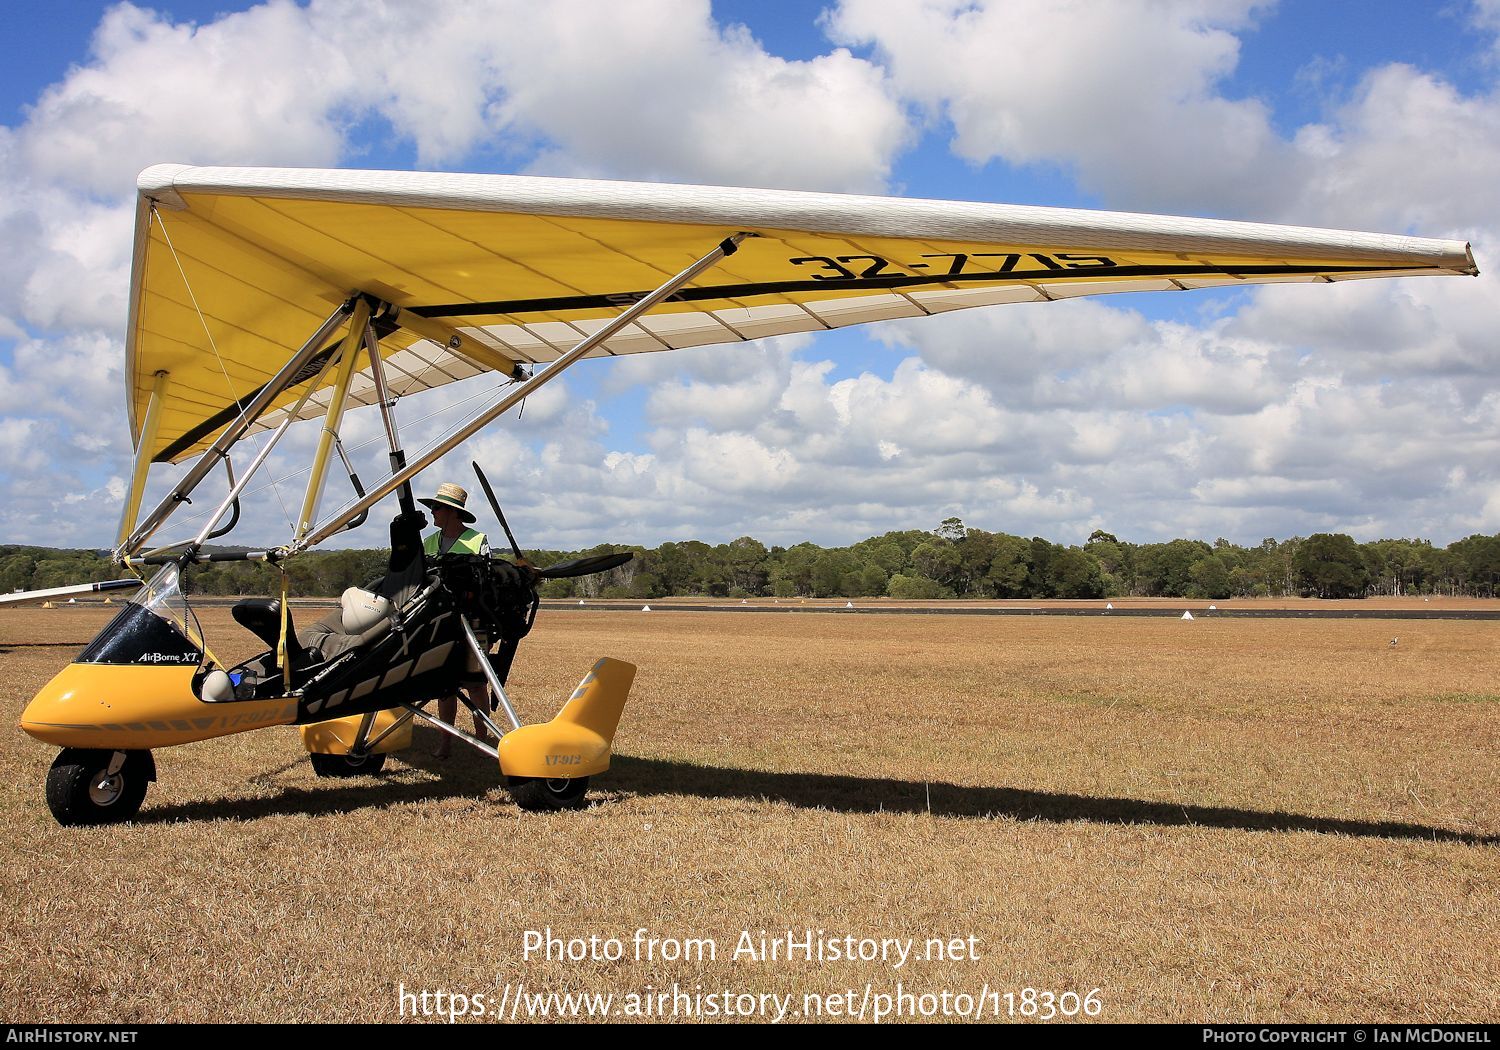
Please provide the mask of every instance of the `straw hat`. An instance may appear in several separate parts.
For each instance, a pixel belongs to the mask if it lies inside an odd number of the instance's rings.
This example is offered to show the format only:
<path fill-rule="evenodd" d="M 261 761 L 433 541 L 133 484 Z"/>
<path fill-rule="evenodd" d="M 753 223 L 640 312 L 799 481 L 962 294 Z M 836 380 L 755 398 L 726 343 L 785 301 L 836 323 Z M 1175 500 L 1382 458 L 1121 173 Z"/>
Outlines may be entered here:
<path fill-rule="evenodd" d="M 418 500 L 434 512 L 442 506 L 457 511 L 462 522 L 466 524 L 471 524 L 476 521 L 476 516 L 466 510 L 467 492 L 460 486 L 450 483 L 444 483 L 439 486 L 435 498 Z"/>

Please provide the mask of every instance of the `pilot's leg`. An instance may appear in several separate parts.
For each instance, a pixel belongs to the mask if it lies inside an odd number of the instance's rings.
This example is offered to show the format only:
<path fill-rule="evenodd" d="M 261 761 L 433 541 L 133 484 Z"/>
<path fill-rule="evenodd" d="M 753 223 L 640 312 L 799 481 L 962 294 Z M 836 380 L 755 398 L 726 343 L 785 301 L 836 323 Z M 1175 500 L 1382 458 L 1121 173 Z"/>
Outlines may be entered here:
<path fill-rule="evenodd" d="M 471 652 L 469 656 L 468 671 L 461 687 L 473 707 L 488 713 L 491 709 L 488 684 L 479 666 L 477 657 Z M 457 693 L 438 699 L 438 717 L 450 725 L 456 725 L 458 702 Z M 433 755 L 441 759 L 449 757 L 451 753 L 452 736 L 443 732 Z M 474 734 L 482 743 L 490 743 L 489 731 L 476 713 L 473 718 Z M 481 645 L 487 649 L 487 638 L 482 634 L 477 636 Z"/>
<path fill-rule="evenodd" d="M 466 692 L 472 705 L 479 711 L 489 712 L 489 692 L 487 683 L 480 681 L 467 683 Z M 483 743 L 490 743 L 490 738 L 488 729 L 476 712 L 473 719 L 475 736 Z"/>
<path fill-rule="evenodd" d="M 470 678 L 466 685 L 466 692 L 476 711 L 481 711 L 487 714 L 493 709 L 488 682 L 476 656 L 471 652 L 469 666 Z M 474 717 L 475 734 L 482 742 L 489 743 L 489 733 L 485 724 L 476 713 Z M 486 634 L 476 632 L 477 639 L 484 650 L 488 653 L 490 641 Z"/>
<path fill-rule="evenodd" d="M 441 720 L 450 725 L 455 725 L 458 703 L 458 699 L 456 694 L 441 697 L 437 702 L 438 715 Z M 434 751 L 434 756 L 440 759 L 447 759 L 451 753 L 451 736 L 444 732 L 440 732 L 439 741 Z"/>

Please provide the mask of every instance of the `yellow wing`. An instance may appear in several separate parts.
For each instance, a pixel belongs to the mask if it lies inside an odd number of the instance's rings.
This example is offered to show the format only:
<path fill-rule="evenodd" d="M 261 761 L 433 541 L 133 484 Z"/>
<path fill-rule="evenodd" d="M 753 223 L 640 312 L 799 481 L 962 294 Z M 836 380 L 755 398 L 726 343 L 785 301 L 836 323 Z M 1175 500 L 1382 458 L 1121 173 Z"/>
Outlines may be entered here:
<path fill-rule="evenodd" d="M 1187 218 L 799 192 L 478 175 L 159 165 L 141 174 L 126 367 L 132 434 L 139 436 L 146 404 L 160 373 L 166 373 L 153 459 L 172 462 L 202 449 L 341 301 L 358 291 L 401 308 L 382 328 L 388 382 L 396 395 L 434 387 L 485 371 L 554 360 L 610 317 L 731 234 L 750 233 L 737 252 L 594 353 L 603 356 L 716 344 L 1006 303 L 1047 301 L 1102 293 L 1427 274 L 1477 274 L 1469 245 L 1459 242 Z M 373 384 L 366 371 L 351 386 L 355 403 L 373 402 Z M 276 426 L 297 395 L 289 391 L 258 426 Z M 327 394 L 312 396 L 300 414 L 322 416 Z"/>

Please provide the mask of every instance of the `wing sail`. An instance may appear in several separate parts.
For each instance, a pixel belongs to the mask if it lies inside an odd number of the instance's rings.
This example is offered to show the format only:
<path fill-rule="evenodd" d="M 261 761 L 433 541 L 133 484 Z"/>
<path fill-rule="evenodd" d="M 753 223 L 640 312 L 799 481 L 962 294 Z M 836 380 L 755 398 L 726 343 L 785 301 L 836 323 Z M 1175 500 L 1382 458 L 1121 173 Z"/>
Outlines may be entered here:
<path fill-rule="evenodd" d="M 160 166 L 141 174 L 128 348 L 129 401 L 135 435 L 158 372 L 169 375 L 152 457 L 174 461 L 203 448 L 340 300 L 355 292 L 368 292 L 400 308 L 397 326 L 381 343 L 389 385 L 398 396 L 520 363 L 548 363 L 726 236 L 749 232 L 737 253 L 593 353 L 605 356 L 720 344 L 1005 303 L 1039 302 L 1108 293 L 1478 272 L 1464 242 L 1188 218 L 781 191 L 450 174 Z M 353 403 L 373 403 L 374 384 L 365 368 L 350 387 Z M 327 392 L 310 397 L 301 414 L 322 415 Z M 462 336 L 457 349 L 435 335 L 433 329 Z M 280 422 L 274 411 L 260 425 Z"/>

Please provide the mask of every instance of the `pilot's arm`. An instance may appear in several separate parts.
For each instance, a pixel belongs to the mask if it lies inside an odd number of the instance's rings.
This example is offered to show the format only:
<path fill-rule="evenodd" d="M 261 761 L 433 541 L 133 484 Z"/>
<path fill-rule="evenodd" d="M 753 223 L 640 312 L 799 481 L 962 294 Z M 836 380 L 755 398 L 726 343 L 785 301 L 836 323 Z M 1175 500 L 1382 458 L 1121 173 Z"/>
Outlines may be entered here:
<path fill-rule="evenodd" d="M 398 514 L 392 521 L 390 526 L 391 546 L 391 554 L 388 566 L 389 573 L 401 573 L 411 566 L 413 560 L 420 562 L 423 555 L 422 529 L 426 527 L 428 519 L 422 511 Z"/>

